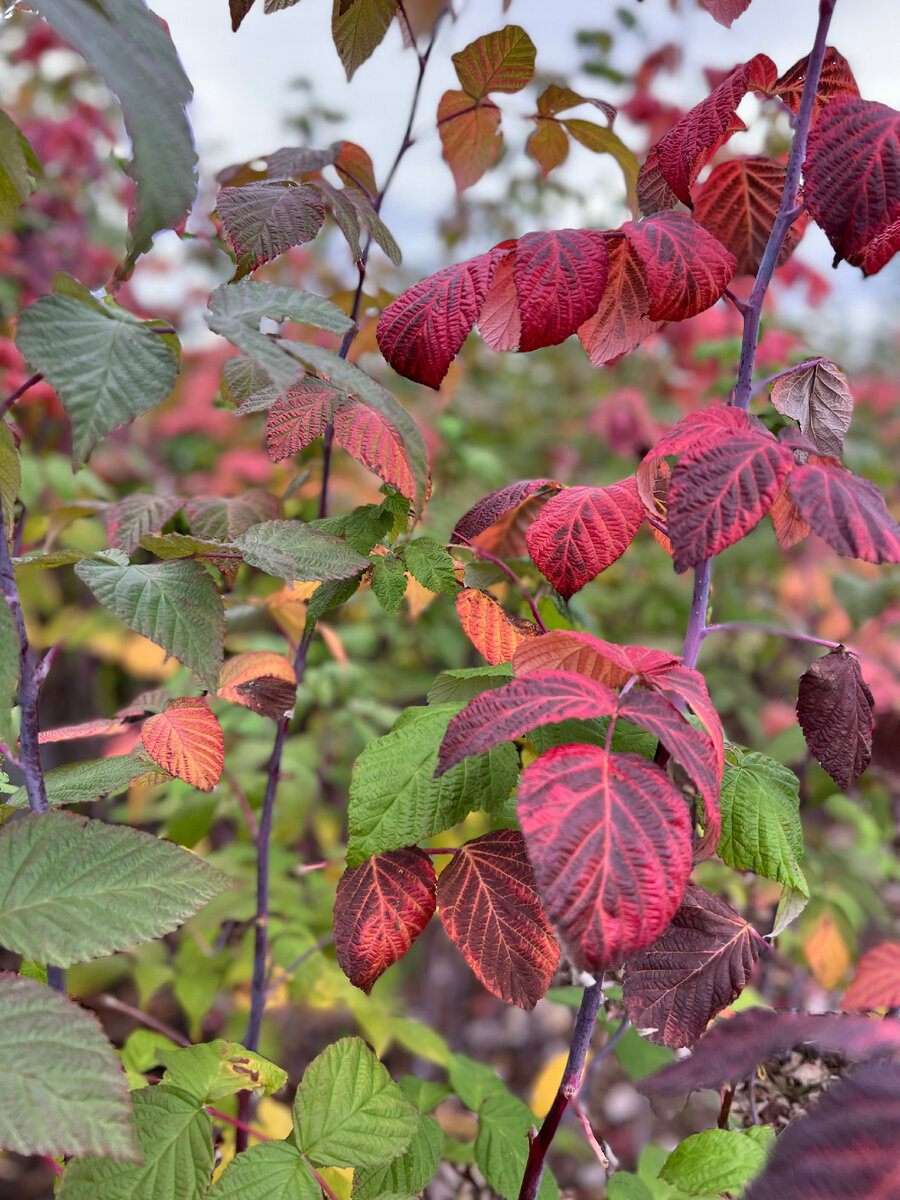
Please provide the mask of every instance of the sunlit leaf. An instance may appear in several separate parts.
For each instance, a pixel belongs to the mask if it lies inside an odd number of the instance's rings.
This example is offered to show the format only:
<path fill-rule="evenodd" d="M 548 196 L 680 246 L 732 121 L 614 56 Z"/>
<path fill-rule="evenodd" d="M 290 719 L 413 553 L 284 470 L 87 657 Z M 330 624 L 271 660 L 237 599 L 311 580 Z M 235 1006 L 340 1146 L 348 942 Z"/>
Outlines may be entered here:
<path fill-rule="evenodd" d="M 203 791 L 211 791 L 220 778 L 224 762 L 224 736 L 218 721 L 206 701 L 199 698 L 185 697 L 173 700 L 164 712 L 150 717 L 144 724 L 142 731 L 143 745 L 154 761 L 171 775 L 184 780 Z"/>

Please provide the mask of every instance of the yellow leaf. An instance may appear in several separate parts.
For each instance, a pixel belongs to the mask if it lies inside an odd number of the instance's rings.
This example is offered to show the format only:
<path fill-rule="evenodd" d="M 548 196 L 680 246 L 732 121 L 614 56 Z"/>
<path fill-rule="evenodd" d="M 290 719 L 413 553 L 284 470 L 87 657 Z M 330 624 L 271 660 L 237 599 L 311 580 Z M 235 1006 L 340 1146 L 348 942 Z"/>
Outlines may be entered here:
<path fill-rule="evenodd" d="M 850 953 L 839 928 L 830 911 L 826 910 L 821 914 L 811 932 L 804 941 L 804 952 L 814 977 L 821 987 L 828 989 L 835 987 L 850 965 Z"/>

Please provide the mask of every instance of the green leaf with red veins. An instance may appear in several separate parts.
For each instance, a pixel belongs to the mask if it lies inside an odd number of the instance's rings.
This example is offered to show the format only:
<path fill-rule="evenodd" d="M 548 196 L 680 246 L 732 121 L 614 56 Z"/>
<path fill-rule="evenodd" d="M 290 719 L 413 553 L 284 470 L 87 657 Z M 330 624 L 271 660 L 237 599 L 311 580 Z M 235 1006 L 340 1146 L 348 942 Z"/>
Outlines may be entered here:
<path fill-rule="evenodd" d="M 482 36 L 451 57 L 462 88 L 473 98 L 480 99 L 492 92 L 514 93 L 522 89 L 533 77 L 536 51 L 531 39 L 521 27 L 510 25 L 499 31 Z"/>

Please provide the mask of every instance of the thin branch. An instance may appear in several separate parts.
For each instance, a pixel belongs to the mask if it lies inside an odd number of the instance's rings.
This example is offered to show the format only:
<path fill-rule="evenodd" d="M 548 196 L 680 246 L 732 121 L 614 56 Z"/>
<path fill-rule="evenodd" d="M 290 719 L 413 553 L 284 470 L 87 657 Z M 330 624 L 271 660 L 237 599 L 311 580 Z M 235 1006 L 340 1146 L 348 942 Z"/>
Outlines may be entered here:
<path fill-rule="evenodd" d="M 258 837 L 259 825 L 256 816 L 244 792 L 233 773 L 225 766 L 221 774 L 230 787 L 240 807 L 250 835 L 255 841 Z"/>
<path fill-rule="evenodd" d="M 231 1126 L 245 1134 L 264 1142 L 275 1140 L 270 1136 L 239 1118 L 232 1117 L 210 1105 L 204 1105 L 205 1110 L 210 1116 Z"/>
<path fill-rule="evenodd" d="M 754 396 L 778 380 L 828 361 L 823 357 L 819 356 L 802 362 L 774 374 L 764 379 L 756 381 L 752 384 L 750 395 Z"/>
<path fill-rule="evenodd" d="M 520 577 L 501 559 L 489 552 L 484 550 L 462 534 L 456 533 L 455 537 L 474 552 L 476 556 L 490 562 L 498 568 L 518 589 L 527 603 L 541 632 L 546 633 L 548 629 L 540 613 L 533 595 L 528 587 Z"/>
<path fill-rule="evenodd" d="M 104 993 L 99 996 L 98 1001 L 104 1007 L 128 1015 L 144 1026 L 156 1031 L 182 1047 L 187 1047 L 192 1044 L 190 1039 L 168 1024 L 130 1005 L 109 993 Z"/>
<path fill-rule="evenodd" d="M 4 415 L 23 394 L 33 386 L 42 381 L 44 377 L 42 373 L 38 372 L 33 375 L 22 384 L 4 400 L 0 404 L 0 418 Z"/>
<path fill-rule="evenodd" d="M 819 645 L 833 650 L 844 648 L 848 653 L 858 657 L 862 657 L 859 652 L 845 646 L 841 643 L 769 624 L 744 621 L 728 621 L 705 626 L 700 635 L 701 639 L 705 639 L 708 635 L 719 632 L 759 632 L 770 636 L 783 638 L 789 640 Z"/>

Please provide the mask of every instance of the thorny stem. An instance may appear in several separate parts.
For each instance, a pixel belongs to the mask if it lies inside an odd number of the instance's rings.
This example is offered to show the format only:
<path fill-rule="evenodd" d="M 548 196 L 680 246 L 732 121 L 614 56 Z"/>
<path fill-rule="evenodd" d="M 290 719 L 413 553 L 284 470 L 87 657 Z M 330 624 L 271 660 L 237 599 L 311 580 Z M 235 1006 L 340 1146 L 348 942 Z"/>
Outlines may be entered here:
<path fill-rule="evenodd" d="M 544 633 L 548 632 L 547 627 L 538 609 L 535 599 L 527 585 L 505 562 L 491 553 L 482 549 L 463 535 L 456 533 L 456 538 L 472 550 L 476 556 L 488 561 L 497 566 L 518 589 L 527 603 L 541 632 Z"/>

